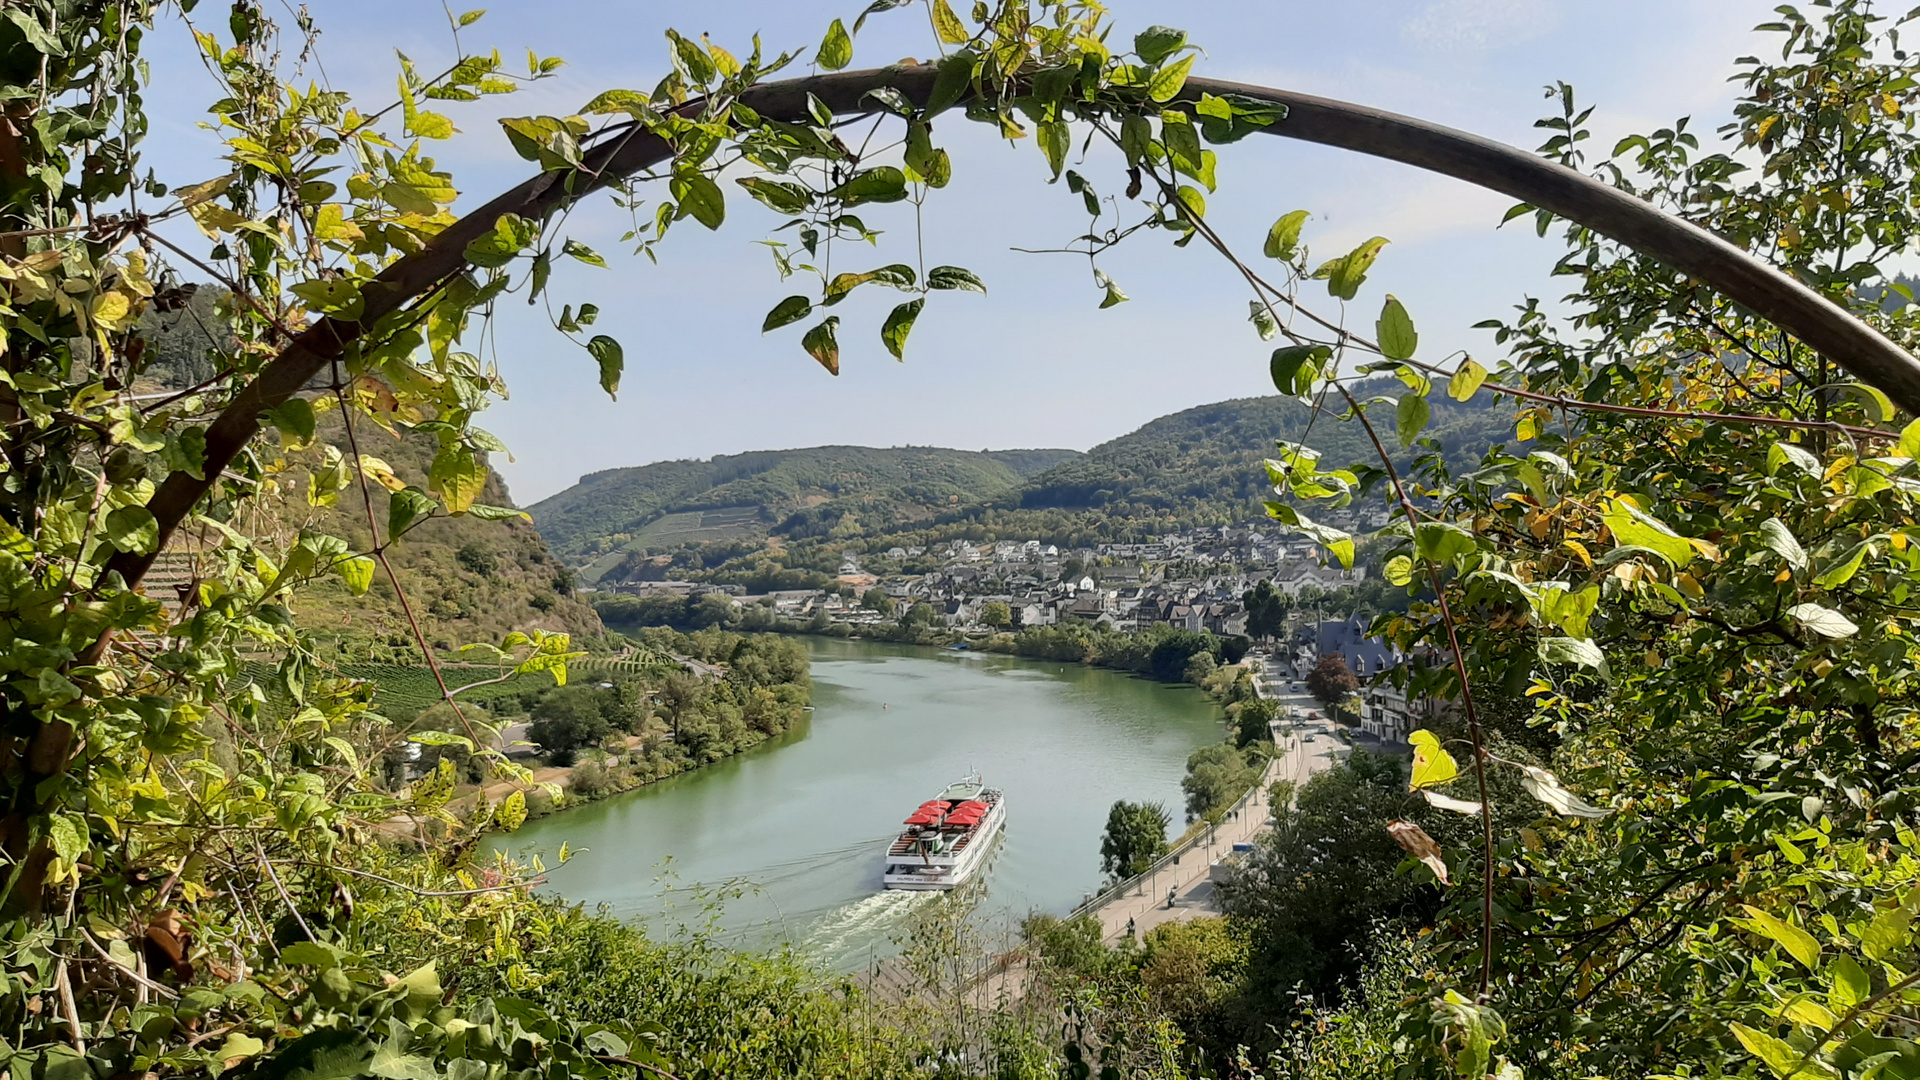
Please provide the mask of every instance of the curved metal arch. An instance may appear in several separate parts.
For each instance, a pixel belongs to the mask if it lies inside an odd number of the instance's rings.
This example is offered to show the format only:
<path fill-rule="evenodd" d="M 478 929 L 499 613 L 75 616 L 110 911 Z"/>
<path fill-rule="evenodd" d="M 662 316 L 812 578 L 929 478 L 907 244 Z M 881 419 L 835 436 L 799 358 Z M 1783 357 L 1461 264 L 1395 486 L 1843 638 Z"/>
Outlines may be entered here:
<path fill-rule="evenodd" d="M 1402 162 L 1509 195 L 1592 229 L 1693 277 L 1758 313 L 1886 394 L 1907 412 L 1920 415 L 1920 361 L 1879 332 L 1799 282 L 1712 233 L 1590 177 L 1508 145 L 1422 120 L 1337 100 L 1228 81 L 1191 78 L 1174 104 L 1190 106 L 1203 94 L 1234 95 L 1287 107 L 1287 117 L 1262 131 Z M 576 173 L 547 172 L 530 179 L 459 219 L 421 250 L 394 263 L 364 289 L 365 315 L 356 323 L 325 319 L 301 333 L 209 426 L 203 481 L 181 472 L 170 474 L 148 505 L 162 529 L 160 547 L 260 426 L 259 415 L 293 395 L 368 327 L 466 268 L 465 245 L 490 231 L 503 213 L 538 219 L 612 181 L 668 160 L 672 148 L 653 135 L 633 131 L 604 141 L 586 155 L 586 168 Z M 742 101 L 765 117 L 798 122 L 807 119 L 810 93 L 841 116 L 877 111 L 869 92 L 889 87 L 924 107 L 937 74 L 933 65 L 913 64 L 765 83 L 744 93 Z M 139 581 L 155 557 L 120 554 L 109 565 L 131 584 Z"/>

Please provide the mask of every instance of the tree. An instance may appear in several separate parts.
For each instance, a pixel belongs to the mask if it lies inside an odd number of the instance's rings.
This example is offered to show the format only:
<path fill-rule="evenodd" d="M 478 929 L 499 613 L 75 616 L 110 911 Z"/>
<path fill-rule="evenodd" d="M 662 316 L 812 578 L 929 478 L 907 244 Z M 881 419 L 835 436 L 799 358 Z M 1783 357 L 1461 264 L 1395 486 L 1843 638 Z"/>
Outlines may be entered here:
<path fill-rule="evenodd" d="M 1261 778 L 1268 756 L 1257 744 L 1242 750 L 1224 742 L 1199 748 L 1189 758 L 1182 788 L 1186 796 L 1186 813 L 1189 821 L 1205 818 L 1224 810 Z"/>
<path fill-rule="evenodd" d="M 983 605 L 980 616 L 980 623 L 996 630 L 1002 630 L 1012 625 L 1014 619 L 1012 611 L 1007 603 L 999 601 L 991 601 Z"/>
<path fill-rule="evenodd" d="M 1235 745 L 1242 748 L 1258 742 L 1272 742 L 1271 724 L 1278 717 L 1278 704 L 1269 699 L 1256 698 L 1242 703 L 1236 719 Z"/>
<path fill-rule="evenodd" d="M 1306 677 L 1305 684 L 1309 692 L 1330 710 L 1348 711 L 1350 702 L 1359 689 L 1359 681 L 1349 668 L 1343 653 L 1329 652 L 1320 656 Z"/>
<path fill-rule="evenodd" d="M 1243 596 L 1243 603 L 1247 612 L 1247 633 L 1255 639 L 1269 640 L 1283 632 L 1292 599 L 1275 588 L 1270 579 L 1263 579 Z"/>
<path fill-rule="evenodd" d="M 1193 653 L 1182 672 L 1183 680 L 1196 686 L 1203 685 L 1209 677 L 1220 667 L 1213 654 L 1207 651 Z"/>
<path fill-rule="evenodd" d="M 910 628 L 932 626 L 938 619 L 938 615 L 933 606 L 925 602 L 915 602 L 901 618 L 901 625 Z"/>
<path fill-rule="evenodd" d="M 1277 824 L 1256 841 L 1253 853 L 1220 892 L 1222 905 L 1234 923 L 1246 929 L 1250 948 L 1240 1011 L 1251 1030 L 1241 1033 L 1259 1045 L 1271 1038 L 1254 1018 L 1287 1014 L 1297 993 L 1332 1002 L 1355 983 L 1381 932 L 1391 933 L 1395 924 L 1415 924 L 1439 911 L 1441 891 L 1436 884 L 1396 871 L 1407 856 L 1387 832 L 1389 822 L 1408 819 L 1437 830 L 1439 814 L 1406 789 L 1405 777 L 1391 761 L 1356 751 L 1345 764 L 1314 776 L 1296 791 L 1282 790 L 1273 799 Z"/>
<path fill-rule="evenodd" d="M 892 616 L 895 606 L 894 602 L 884 589 L 875 586 L 868 589 L 862 598 L 862 606 L 877 613 L 884 618 Z"/>
<path fill-rule="evenodd" d="M 1166 831 L 1172 817 L 1163 803 L 1134 803 L 1119 799 L 1111 808 L 1100 850 L 1103 872 L 1122 879 L 1142 873 L 1161 855 L 1168 850 Z"/>
<path fill-rule="evenodd" d="M 542 698 L 532 711 L 528 732 L 528 739 L 551 757 L 569 760 L 582 748 L 597 745 L 615 731 L 615 725 L 609 715 L 610 696 L 591 686 L 574 685 L 557 688 Z"/>

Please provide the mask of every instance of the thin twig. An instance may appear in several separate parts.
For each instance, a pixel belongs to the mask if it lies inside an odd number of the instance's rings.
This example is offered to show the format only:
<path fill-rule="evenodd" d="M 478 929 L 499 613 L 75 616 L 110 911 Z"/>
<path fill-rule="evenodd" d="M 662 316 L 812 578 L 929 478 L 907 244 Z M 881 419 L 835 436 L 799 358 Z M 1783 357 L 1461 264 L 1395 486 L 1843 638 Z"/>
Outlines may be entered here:
<path fill-rule="evenodd" d="M 79 933 L 88 945 L 104 960 L 143 987 L 154 990 L 169 998 L 179 998 L 177 992 L 140 974 L 132 968 L 111 956 L 109 952 L 99 944 L 86 928 L 80 926 Z"/>
<path fill-rule="evenodd" d="M 318 941 L 285 888 L 256 836 L 253 842 L 261 864 L 295 920 L 309 941 Z"/>

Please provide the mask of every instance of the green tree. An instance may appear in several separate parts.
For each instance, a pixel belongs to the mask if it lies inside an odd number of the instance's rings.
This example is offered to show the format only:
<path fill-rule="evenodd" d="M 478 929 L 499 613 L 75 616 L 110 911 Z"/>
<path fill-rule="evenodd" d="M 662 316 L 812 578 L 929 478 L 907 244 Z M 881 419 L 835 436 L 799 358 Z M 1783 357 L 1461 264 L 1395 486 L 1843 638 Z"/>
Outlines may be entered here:
<path fill-rule="evenodd" d="M 1008 604 L 1000 601 L 992 601 L 983 605 L 980 615 L 980 622 L 987 626 L 996 630 L 1003 630 L 1013 624 L 1013 613 Z"/>
<path fill-rule="evenodd" d="M 1270 640 L 1282 632 L 1291 606 L 1291 598 L 1274 587 L 1270 579 L 1263 579 L 1243 596 L 1243 604 L 1247 612 L 1247 633 L 1257 640 Z"/>
<path fill-rule="evenodd" d="M 1226 808 L 1259 781 L 1266 765 L 1267 755 L 1257 744 L 1241 750 L 1225 742 L 1202 747 L 1190 755 L 1182 785 L 1186 798 L 1186 813 L 1189 821 L 1205 818 Z"/>
<path fill-rule="evenodd" d="M 1255 743 L 1272 741 L 1271 724 L 1279 716 L 1279 705 L 1270 699 L 1255 698 L 1241 703 L 1236 719 L 1235 745 L 1242 748 Z"/>
<path fill-rule="evenodd" d="M 597 745 L 617 730 L 610 713 L 611 696 L 591 686 L 571 685 L 556 689 L 544 696 L 531 712 L 527 738 L 559 763 L 569 763 L 580 749 Z"/>
<path fill-rule="evenodd" d="M 894 602 L 884 589 L 875 586 L 869 588 L 862 597 L 861 602 L 863 607 L 876 613 L 883 617 L 890 617 L 893 613 L 895 606 Z"/>
<path fill-rule="evenodd" d="M 1163 803 L 1134 803 L 1119 799 L 1111 808 L 1100 848 L 1103 872 L 1124 879 L 1143 872 L 1156 859 L 1168 850 L 1166 831 L 1172 817 Z"/>

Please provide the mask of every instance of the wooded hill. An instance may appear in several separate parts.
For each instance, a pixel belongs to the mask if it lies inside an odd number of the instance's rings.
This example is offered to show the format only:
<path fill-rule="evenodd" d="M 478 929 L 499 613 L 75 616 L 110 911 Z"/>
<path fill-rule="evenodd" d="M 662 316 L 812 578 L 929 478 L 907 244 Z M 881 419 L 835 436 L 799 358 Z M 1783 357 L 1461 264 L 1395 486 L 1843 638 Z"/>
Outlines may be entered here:
<path fill-rule="evenodd" d="M 880 448 L 825 446 L 801 449 L 755 452 L 600 471 L 530 508 L 542 534 L 561 557 L 589 564 L 585 574 L 590 581 L 630 551 L 665 550 L 691 543 L 781 535 L 795 538 L 824 535 L 836 528 L 881 531 L 933 520 L 938 513 L 976 504 L 1018 490 L 1024 481 L 1078 453 L 1045 449 L 973 452 L 929 447 Z"/>
<path fill-rule="evenodd" d="M 682 461 L 590 474 L 580 484 L 531 507 L 536 523 L 558 554 L 586 567 L 588 581 L 619 567 L 629 550 L 667 551 L 698 546 L 707 566 L 767 559 L 756 539 L 771 532 L 791 541 L 775 557 L 787 566 L 830 572 L 844 541 L 861 541 L 865 550 L 933 543 L 944 539 L 1031 538 L 1069 545 L 1142 540 L 1177 528 L 1261 519 L 1271 488 L 1261 461 L 1274 455 L 1277 442 L 1303 442 L 1322 452 L 1325 463 L 1343 465 L 1375 460 L 1363 429 L 1281 395 L 1223 401 L 1173 413 L 1082 454 L 1066 451 L 1015 451 L 968 455 L 955 451 L 882 451 L 852 447 L 746 454 L 704 462 Z M 1512 410 L 1480 400 L 1462 405 L 1435 393 L 1426 437 L 1436 440 L 1453 467 L 1468 468 L 1489 445 L 1512 439 Z M 902 455 L 951 455 L 948 476 L 985 458 L 1025 473 L 1024 481 L 1009 482 L 997 471 L 967 491 L 958 483 L 929 486 Z M 1368 410 L 1383 439 L 1403 466 L 1414 456 L 1397 445 L 1391 403 Z M 807 484 L 846 483 L 846 494 L 805 506 Z M 858 477 L 822 477 L 821 471 L 848 463 L 867 465 Z M 760 507 L 798 506 L 777 522 Z M 1400 385 L 1392 381 L 1367 386 L 1371 393 L 1392 394 Z M 702 568 L 675 566 L 675 577 Z"/>

